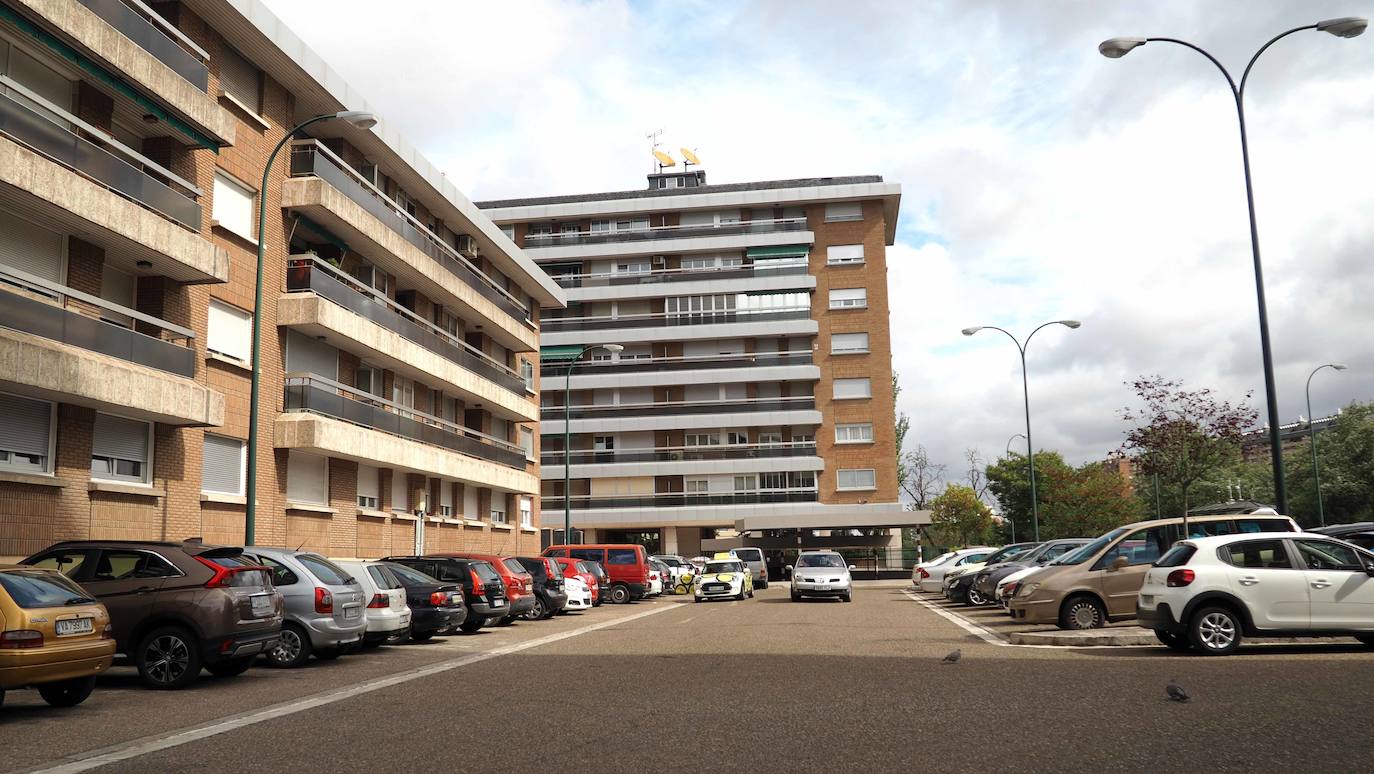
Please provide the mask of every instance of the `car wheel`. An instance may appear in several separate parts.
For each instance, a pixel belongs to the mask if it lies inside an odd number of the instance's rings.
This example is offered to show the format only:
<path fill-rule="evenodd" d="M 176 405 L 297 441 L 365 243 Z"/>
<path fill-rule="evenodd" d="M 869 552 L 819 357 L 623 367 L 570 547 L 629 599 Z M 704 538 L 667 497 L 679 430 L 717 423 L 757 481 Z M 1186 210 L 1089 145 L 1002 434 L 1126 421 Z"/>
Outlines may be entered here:
<path fill-rule="evenodd" d="M 87 699 L 94 690 L 96 683 L 95 675 L 89 677 L 66 680 L 39 685 L 37 689 L 42 699 L 51 706 L 58 707 L 70 707 L 78 705 Z"/>
<path fill-rule="evenodd" d="M 966 604 L 973 606 L 982 606 L 988 604 L 988 600 L 976 588 L 971 586 L 967 592 L 966 597 Z"/>
<path fill-rule="evenodd" d="M 234 677 L 242 674 L 251 668 L 255 657 L 251 656 L 217 662 L 206 666 L 207 671 L 217 677 Z"/>
<path fill-rule="evenodd" d="M 1172 650 L 1180 652 L 1187 652 L 1192 648 L 1187 635 L 1156 629 L 1154 633 L 1159 642 Z"/>
<path fill-rule="evenodd" d="M 200 651 L 189 632 L 181 627 L 170 626 L 156 629 L 146 635 L 140 642 L 135 660 L 141 678 L 147 687 L 159 690 L 178 690 L 189 686 L 199 675 L 202 661 Z"/>
<path fill-rule="evenodd" d="M 1196 612 L 1191 620 L 1188 632 L 1188 639 L 1196 649 L 1206 655 L 1228 655 L 1235 652 L 1242 640 L 1241 625 L 1239 617 L 1230 609 L 1221 607 L 1206 607 Z"/>
<path fill-rule="evenodd" d="M 546 608 L 542 599 L 536 598 L 535 605 L 528 611 L 524 615 L 525 620 L 534 621 L 541 620 L 546 617 Z"/>
<path fill-rule="evenodd" d="M 768 588 L 769 582 L 765 580 L 760 583 L 757 587 L 760 590 L 765 590 Z"/>
<path fill-rule="evenodd" d="M 485 623 L 485 619 L 479 618 L 475 619 L 470 619 L 461 624 L 459 628 L 465 633 L 470 634 L 474 633 L 481 629 Z M 411 636 L 414 640 L 414 635 Z"/>
<path fill-rule="evenodd" d="M 305 631 L 296 624 L 288 623 L 283 628 L 277 646 L 267 652 L 267 658 L 270 665 L 280 668 L 293 668 L 298 667 L 305 663 L 311 655 L 312 647 L 309 637 Z"/>
<path fill-rule="evenodd" d="M 1077 630 L 1087 630 L 1101 628 L 1106 624 L 1106 613 L 1102 605 L 1096 598 L 1084 594 L 1069 598 L 1062 606 L 1058 624 L 1060 629 Z"/>
<path fill-rule="evenodd" d="M 852 601 L 852 593 L 845 593 L 841 598 L 843 602 L 848 603 Z"/>
<path fill-rule="evenodd" d="M 612 586 L 610 593 L 610 601 L 615 604 L 627 604 L 630 600 L 630 592 L 627 586 L 621 585 Z"/>

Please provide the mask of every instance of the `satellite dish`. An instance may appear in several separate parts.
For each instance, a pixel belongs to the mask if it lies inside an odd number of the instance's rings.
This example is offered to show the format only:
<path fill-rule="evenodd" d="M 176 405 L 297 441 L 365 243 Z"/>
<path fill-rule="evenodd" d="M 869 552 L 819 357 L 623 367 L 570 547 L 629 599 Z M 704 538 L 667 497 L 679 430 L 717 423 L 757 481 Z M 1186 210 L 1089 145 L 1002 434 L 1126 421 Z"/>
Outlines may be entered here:
<path fill-rule="evenodd" d="M 676 166 L 676 161 L 668 154 L 654 149 L 653 155 L 661 167 L 671 167 Z"/>
<path fill-rule="evenodd" d="M 698 156 L 692 151 L 686 148 L 681 148 L 680 151 L 686 162 L 693 165 L 700 165 L 701 163 Z"/>

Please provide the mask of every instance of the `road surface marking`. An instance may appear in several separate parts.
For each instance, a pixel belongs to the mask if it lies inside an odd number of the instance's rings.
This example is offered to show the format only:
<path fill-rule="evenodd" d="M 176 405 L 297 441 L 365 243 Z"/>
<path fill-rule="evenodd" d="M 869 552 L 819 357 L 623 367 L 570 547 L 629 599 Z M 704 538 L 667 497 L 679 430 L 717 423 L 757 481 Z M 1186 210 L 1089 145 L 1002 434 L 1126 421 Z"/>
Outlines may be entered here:
<path fill-rule="evenodd" d="M 909 589 L 902 589 L 903 593 L 916 602 L 990 644 L 1005 647 L 1040 649 L 1072 650 L 1109 648 L 1114 649 L 1150 647 L 1146 645 L 1051 645 L 1011 643 L 1001 635 L 954 613 L 948 611 L 918 596 Z"/>
<path fill-rule="evenodd" d="M 62 763 L 52 767 L 28 770 L 34 774 L 73 774 L 175 747 L 297 713 L 346 700 L 361 695 L 495 658 L 550 644 L 673 609 L 667 605 L 655 607 L 613 620 L 604 621 L 576 629 L 490 650 L 371 680 L 346 688 L 328 691 L 312 696 L 262 709 L 245 712 L 165 736 L 150 736 L 101 749 L 65 756 Z"/>

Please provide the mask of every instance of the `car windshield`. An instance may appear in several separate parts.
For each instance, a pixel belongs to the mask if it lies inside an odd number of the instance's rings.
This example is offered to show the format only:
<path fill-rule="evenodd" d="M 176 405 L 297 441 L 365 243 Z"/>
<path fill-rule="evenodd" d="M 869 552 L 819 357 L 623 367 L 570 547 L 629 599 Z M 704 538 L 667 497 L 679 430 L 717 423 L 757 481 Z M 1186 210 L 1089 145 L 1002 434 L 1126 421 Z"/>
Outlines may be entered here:
<path fill-rule="evenodd" d="M 390 570 L 404 585 L 434 584 L 438 583 L 437 579 L 433 578 L 426 574 L 405 565 L 397 563 L 387 565 L 386 569 Z"/>
<path fill-rule="evenodd" d="M 1035 547 L 1031 545 L 1015 545 L 1004 547 L 987 556 L 983 561 L 987 564 L 993 564 L 1013 558 L 1025 553 Z"/>
<path fill-rule="evenodd" d="M 1042 543 L 1015 557 L 1014 561 L 1019 562 L 1034 563 L 1047 554 L 1054 545 L 1051 543 Z"/>
<path fill-rule="evenodd" d="M 1119 537 L 1127 530 L 1123 527 L 1111 531 L 1076 550 L 1070 552 L 1053 561 L 1050 565 L 1074 565 L 1083 563 L 1099 553 Z"/>
<path fill-rule="evenodd" d="M 96 601 L 76 584 L 60 573 L 38 570 L 18 570 L 7 572 L 0 572 L 0 584 L 19 607 L 26 609 L 59 607 L 85 603 L 92 603 Z"/>
<path fill-rule="evenodd" d="M 796 566 L 799 568 L 816 567 L 827 568 L 842 568 L 846 567 L 843 558 L 835 554 L 803 554 L 798 557 Z"/>
<path fill-rule="evenodd" d="M 717 573 L 723 573 L 744 572 L 742 562 L 735 560 L 729 561 L 716 561 L 708 562 L 704 571 L 706 574 Z"/>

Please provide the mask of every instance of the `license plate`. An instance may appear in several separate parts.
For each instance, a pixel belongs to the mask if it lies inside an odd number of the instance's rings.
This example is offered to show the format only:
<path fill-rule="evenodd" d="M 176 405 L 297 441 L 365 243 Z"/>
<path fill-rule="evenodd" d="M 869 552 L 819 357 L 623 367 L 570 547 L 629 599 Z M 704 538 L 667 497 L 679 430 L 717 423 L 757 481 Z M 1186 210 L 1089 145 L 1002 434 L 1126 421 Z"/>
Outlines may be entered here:
<path fill-rule="evenodd" d="M 250 597 L 251 605 L 251 612 L 256 617 L 268 617 L 274 614 L 275 608 L 271 595 L 261 594 Z"/>
<path fill-rule="evenodd" d="M 344 616 L 345 620 L 353 620 L 359 618 L 361 615 L 361 607 L 357 606 L 353 606 L 344 608 Z"/>
<path fill-rule="evenodd" d="M 55 625 L 56 635 L 60 637 L 84 634 L 88 634 L 93 632 L 93 619 L 87 618 L 81 618 L 77 619 L 58 620 Z"/>
<path fill-rule="evenodd" d="M 505 600 L 498 599 L 492 601 L 491 606 L 494 607 L 501 607 L 505 605 Z"/>

